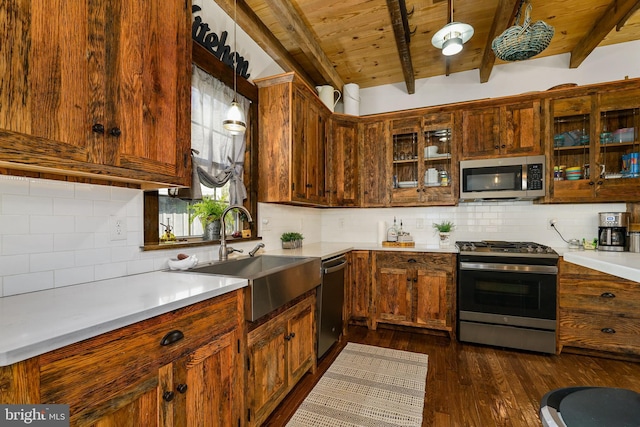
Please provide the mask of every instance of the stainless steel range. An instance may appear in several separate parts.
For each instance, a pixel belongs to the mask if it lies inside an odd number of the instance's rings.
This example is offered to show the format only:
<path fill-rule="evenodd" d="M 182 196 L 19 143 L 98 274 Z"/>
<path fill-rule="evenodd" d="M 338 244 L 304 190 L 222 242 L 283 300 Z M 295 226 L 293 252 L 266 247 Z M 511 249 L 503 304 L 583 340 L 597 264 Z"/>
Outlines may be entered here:
<path fill-rule="evenodd" d="M 458 336 L 460 341 L 478 343 L 541 352 L 556 353 L 556 299 L 558 254 L 550 247 L 531 242 L 487 241 L 470 242 L 460 241 L 455 243 L 460 251 L 458 259 Z"/>

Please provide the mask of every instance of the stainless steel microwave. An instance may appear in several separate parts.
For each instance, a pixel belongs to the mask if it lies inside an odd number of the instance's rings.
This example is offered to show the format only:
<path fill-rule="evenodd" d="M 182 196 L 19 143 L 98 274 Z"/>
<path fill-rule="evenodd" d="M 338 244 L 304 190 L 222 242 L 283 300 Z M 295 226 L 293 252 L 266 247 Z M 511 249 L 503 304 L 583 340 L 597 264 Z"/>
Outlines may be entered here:
<path fill-rule="evenodd" d="M 516 157 L 460 161 L 460 201 L 467 201 L 492 199 L 533 199 L 545 196 L 546 181 L 545 164 L 545 155 Z"/>

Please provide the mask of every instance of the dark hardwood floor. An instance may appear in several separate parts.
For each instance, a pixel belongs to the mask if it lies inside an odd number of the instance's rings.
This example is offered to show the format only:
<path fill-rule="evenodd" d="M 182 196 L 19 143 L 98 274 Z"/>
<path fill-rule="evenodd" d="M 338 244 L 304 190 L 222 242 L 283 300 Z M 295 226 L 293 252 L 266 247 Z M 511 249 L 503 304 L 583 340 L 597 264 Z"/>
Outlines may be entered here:
<path fill-rule="evenodd" d="M 547 355 L 460 343 L 443 337 L 386 329 L 370 331 L 366 327 L 353 327 L 349 328 L 348 341 L 427 354 L 429 359 L 423 420 L 423 426 L 444 427 L 489 427 L 494 426 L 517 427 L 541 427 L 538 413 L 540 400 L 545 393 L 553 389 L 570 386 L 585 385 L 627 388 L 640 392 L 640 363 L 628 362 L 575 354 Z M 264 424 L 264 426 L 283 426 L 292 415 L 347 342 L 341 342 L 334 346 L 319 363 L 316 374 L 307 374 Z"/>

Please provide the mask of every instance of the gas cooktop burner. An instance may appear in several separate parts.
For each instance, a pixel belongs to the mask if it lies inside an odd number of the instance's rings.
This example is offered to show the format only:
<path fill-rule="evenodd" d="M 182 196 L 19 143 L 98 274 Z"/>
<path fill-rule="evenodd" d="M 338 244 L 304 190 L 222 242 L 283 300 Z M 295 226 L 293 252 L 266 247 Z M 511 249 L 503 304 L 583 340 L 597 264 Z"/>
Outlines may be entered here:
<path fill-rule="evenodd" d="M 558 257 L 558 254 L 550 247 L 540 244 L 532 242 L 519 242 L 483 240 L 474 242 L 466 241 L 459 241 L 455 243 L 461 253 L 481 255 L 503 255 L 526 256 L 545 256 Z"/>

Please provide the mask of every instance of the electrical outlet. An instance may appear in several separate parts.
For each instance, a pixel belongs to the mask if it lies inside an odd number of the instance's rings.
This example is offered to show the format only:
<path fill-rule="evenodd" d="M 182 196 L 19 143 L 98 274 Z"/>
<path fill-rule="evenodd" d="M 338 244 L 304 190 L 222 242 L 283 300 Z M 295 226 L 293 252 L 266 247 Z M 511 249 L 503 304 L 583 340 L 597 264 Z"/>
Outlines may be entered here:
<path fill-rule="evenodd" d="M 547 229 L 551 230 L 551 229 L 555 228 L 554 227 L 557 223 L 557 219 L 555 218 L 551 218 L 547 220 Z"/>
<path fill-rule="evenodd" d="M 270 218 L 263 218 L 261 222 L 262 222 L 262 231 L 271 231 L 271 229 Z"/>
<path fill-rule="evenodd" d="M 416 229 L 423 229 L 424 227 L 424 219 L 422 218 L 417 218 L 416 221 Z"/>
<path fill-rule="evenodd" d="M 111 241 L 123 240 L 127 240 L 127 234 L 126 219 L 122 217 L 117 217 L 112 215 L 110 218 L 110 235 Z"/>

